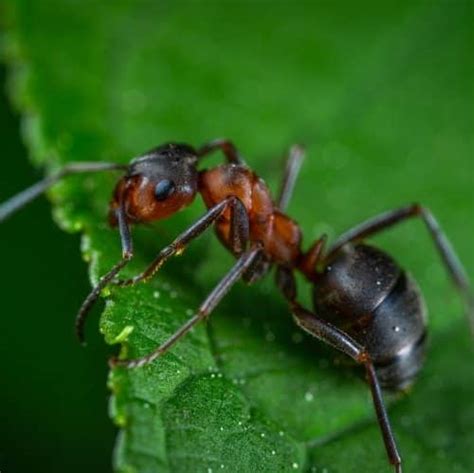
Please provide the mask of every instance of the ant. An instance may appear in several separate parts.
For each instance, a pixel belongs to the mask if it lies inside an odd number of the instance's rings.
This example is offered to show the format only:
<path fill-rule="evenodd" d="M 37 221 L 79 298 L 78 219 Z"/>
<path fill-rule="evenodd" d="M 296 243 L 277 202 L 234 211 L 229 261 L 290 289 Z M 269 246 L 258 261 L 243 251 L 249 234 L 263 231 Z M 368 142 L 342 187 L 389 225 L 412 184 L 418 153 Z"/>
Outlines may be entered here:
<path fill-rule="evenodd" d="M 75 326 L 78 337 L 83 342 L 85 318 L 105 285 L 129 286 L 150 279 L 169 258 L 182 252 L 189 243 L 213 225 L 220 241 L 238 260 L 201 304 L 194 316 L 153 352 L 136 359 L 111 359 L 110 365 L 135 369 L 152 362 L 168 350 L 195 325 L 209 316 L 234 283 L 241 279 L 251 284 L 268 273 L 272 266 L 276 266 L 276 284 L 287 301 L 296 324 L 305 331 L 342 352 L 364 367 L 388 458 L 397 473 L 402 473 L 401 461 L 383 400 L 381 389 L 402 390 L 411 384 L 423 364 L 427 337 L 425 304 L 415 281 L 387 253 L 363 242 L 366 238 L 408 219 L 417 217 L 422 219 L 453 282 L 466 304 L 470 323 L 474 323 L 474 301 L 464 269 L 431 212 L 417 203 L 381 214 L 347 231 L 325 251 L 326 235 L 318 238 L 306 252 L 301 249 L 302 235 L 297 223 L 284 214 L 304 156 L 304 149 L 298 145 L 291 147 L 278 199 L 273 202 L 266 184 L 244 162 L 234 145 L 229 140 L 214 140 L 197 149 L 185 144 L 167 143 L 132 160 L 129 165 L 98 162 L 73 163 L 15 196 L 0 206 L 0 222 L 69 174 L 123 170 L 126 174 L 118 181 L 110 204 L 109 223 L 119 230 L 122 248 L 122 258 L 99 282 L 84 301 L 78 313 Z M 197 193 L 201 194 L 208 211 L 160 252 L 143 272 L 130 279 L 116 279 L 119 273 L 133 257 L 131 225 L 154 221 L 168 217 L 192 203 Z M 298 302 L 294 271 L 298 271 L 313 285 L 314 309 L 305 308 Z M 198 171 L 197 166 L 201 159 L 216 150 L 221 150 L 227 162 L 217 167 Z"/>

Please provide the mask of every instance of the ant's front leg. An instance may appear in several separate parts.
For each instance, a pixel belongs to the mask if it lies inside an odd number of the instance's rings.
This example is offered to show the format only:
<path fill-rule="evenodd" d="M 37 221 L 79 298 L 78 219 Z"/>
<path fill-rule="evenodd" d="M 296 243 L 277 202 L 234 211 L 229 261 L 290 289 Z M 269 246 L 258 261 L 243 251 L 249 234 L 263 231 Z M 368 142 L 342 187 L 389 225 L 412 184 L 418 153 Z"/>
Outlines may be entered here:
<path fill-rule="evenodd" d="M 251 249 L 245 250 L 248 240 L 248 216 L 240 200 L 235 197 L 230 197 L 223 202 L 212 208 L 207 214 L 181 235 L 169 246 L 170 250 L 164 249 L 147 270 L 139 276 L 143 276 L 151 271 L 151 275 L 163 262 L 172 254 L 176 252 L 176 248 L 181 248 L 203 231 L 223 213 L 231 205 L 231 229 L 230 233 L 234 254 L 240 254 L 239 259 L 226 275 L 215 287 L 200 306 L 193 317 L 183 325 L 162 344 L 149 354 L 136 359 L 126 360 L 111 359 L 110 366 L 122 366 L 128 368 L 134 368 L 143 366 L 153 361 L 164 354 L 168 350 L 195 325 L 202 320 L 208 317 L 229 290 L 252 266 L 261 253 L 263 246 L 259 243 L 253 243 Z M 137 281 L 134 277 L 131 281 Z"/>
<path fill-rule="evenodd" d="M 243 253 L 232 268 L 221 280 L 215 287 L 200 306 L 193 317 L 184 324 L 162 344 L 150 353 L 142 357 L 134 359 L 122 360 L 114 358 L 110 360 L 111 367 L 121 366 L 127 368 L 135 368 L 143 366 L 152 362 L 165 353 L 180 339 L 187 333 L 198 323 L 208 317 L 218 304 L 231 288 L 243 275 L 252 265 L 260 253 L 262 247 L 260 243 L 254 243 L 250 249 Z"/>
<path fill-rule="evenodd" d="M 89 294 L 84 301 L 76 317 L 75 324 L 76 334 L 82 344 L 84 342 L 84 327 L 87 316 L 91 308 L 98 298 L 103 288 L 113 280 L 120 271 L 126 266 L 133 256 L 133 247 L 129 224 L 128 224 L 123 200 L 120 198 L 119 206 L 116 212 L 118 226 L 121 240 L 122 250 L 122 258 L 108 273 L 101 277 L 98 283 Z"/>
<path fill-rule="evenodd" d="M 149 266 L 141 273 L 129 279 L 112 281 L 114 285 L 123 286 L 128 286 L 150 279 L 169 258 L 177 254 L 181 254 L 189 243 L 200 235 L 214 223 L 230 206 L 231 212 L 231 240 L 234 254 L 240 255 L 244 249 L 248 240 L 249 230 L 248 216 L 245 208 L 241 201 L 236 197 L 230 196 L 210 209 L 197 221 L 181 234 L 170 244 L 163 248 Z"/>

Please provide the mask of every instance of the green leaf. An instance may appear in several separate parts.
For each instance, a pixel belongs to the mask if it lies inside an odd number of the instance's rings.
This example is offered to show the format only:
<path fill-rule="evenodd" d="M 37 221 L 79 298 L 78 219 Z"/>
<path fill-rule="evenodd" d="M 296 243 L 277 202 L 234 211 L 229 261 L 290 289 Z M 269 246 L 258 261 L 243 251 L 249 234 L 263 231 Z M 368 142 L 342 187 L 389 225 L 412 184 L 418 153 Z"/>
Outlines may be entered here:
<path fill-rule="evenodd" d="M 58 1 L 36 2 L 10 0 L 5 55 L 10 64 L 12 96 L 24 115 L 25 136 L 35 163 L 51 170 L 68 161 L 102 160 L 123 162 L 161 142 L 177 140 L 198 144 L 221 135 L 231 137 L 259 174 L 274 188 L 280 178 L 282 155 L 293 141 L 308 144 L 308 156 L 289 211 L 302 226 L 306 246 L 324 231 L 332 238 L 349 226 L 383 210 L 420 200 L 439 217 L 469 271 L 474 263 L 471 241 L 473 230 L 473 118 L 472 5 L 469 1 L 452 3 L 410 2 L 382 6 L 378 4 L 188 3 L 125 1 L 106 4 Z M 161 360 L 139 370 L 113 370 L 109 382 L 112 392 L 111 415 L 120 429 L 115 456 L 117 472 L 267 472 L 286 471 L 369 472 L 390 471 L 366 388 L 358 372 L 295 328 L 281 297 L 268 279 L 251 288 L 238 284 L 213 315 L 210 322 L 195 329 Z M 422 224 L 413 222 L 376 239 L 414 273 L 423 288 L 431 313 L 431 344 L 426 366 L 412 392 L 398 400 L 390 412 L 407 471 L 453 472 L 471 470 L 474 430 L 472 348 L 455 291 L 450 286 Z M 145 354 L 179 328 L 233 262 L 210 233 L 192 245 L 185 255 L 170 262 L 149 284 L 109 291 L 100 327 L 108 344 L 121 342 L 124 356 Z M 84 231 L 83 247 L 93 283 L 120 257 L 118 234 L 106 226 L 105 215 L 115 177 L 95 176 L 71 178 L 51 191 L 57 222 L 68 231 Z M 187 211 L 151 228 L 137 228 L 134 233 L 137 258 L 125 274 L 135 274 L 170 240 L 205 210 L 200 201 Z M 303 301 L 310 303 L 309 293 L 302 284 Z"/>

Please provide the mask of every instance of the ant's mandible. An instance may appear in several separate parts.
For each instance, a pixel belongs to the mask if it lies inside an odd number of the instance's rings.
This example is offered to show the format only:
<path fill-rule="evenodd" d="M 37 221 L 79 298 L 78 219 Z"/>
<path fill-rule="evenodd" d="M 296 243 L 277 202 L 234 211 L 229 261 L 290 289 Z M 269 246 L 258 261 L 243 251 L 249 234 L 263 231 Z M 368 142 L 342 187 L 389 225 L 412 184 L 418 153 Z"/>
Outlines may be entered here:
<path fill-rule="evenodd" d="M 140 358 L 128 360 L 111 359 L 111 365 L 135 368 L 149 363 L 162 355 L 195 325 L 210 314 L 236 281 L 242 278 L 249 283 L 255 282 L 276 265 L 276 283 L 287 301 L 296 323 L 307 332 L 344 353 L 365 368 L 375 410 L 389 460 L 397 473 L 401 473 L 401 461 L 383 401 L 381 387 L 399 391 L 412 383 L 423 362 L 426 343 L 426 309 L 416 282 L 386 253 L 361 241 L 412 217 L 418 217 L 422 219 L 450 276 L 466 304 L 469 321 L 473 326 L 473 299 L 465 271 L 431 212 L 417 203 L 381 214 L 351 229 L 340 237 L 325 251 L 326 236 L 322 236 L 304 253 L 301 248 L 302 237 L 298 224 L 284 214 L 304 155 L 303 147 L 295 146 L 291 148 L 278 199 L 274 202 L 265 183 L 245 164 L 233 144 L 227 140 L 215 140 L 198 149 L 185 144 L 168 143 L 152 150 L 124 165 L 99 162 L 73 163 L 0 205 L 0 222 L 63 178 L 72 174 L 124 169 L 125 173 L 116 186 L 110 206 L 109 223 L 119 230 L 122 248 L 122 258 L 99 282 L 85 300 L 76 317 L 76 333 L 83 342 L 85 318 L 104 287 L 109 284 L 126 286 L 150 279 L 166 260 L 179 253 L 193 240 L 214 224 L 218 239 L 237 257 L 237 262 L 215 287 L 200 306 L 194 316 L 153 352 Z M 130 279 L 121 280 L 116 278 L 119 272 L 134 257 L 130 229 L 131 225 L 166 218 L 190 204 L 199 191 L 208 209 L 206 213 L 160 252 L 143 272 Z M 313 286 L 314 311 L 304 307 L 298 302 L 294 271 L 300 271 Z M 227 162 L 214 168 L 198 171 L 197 166 L 201 158 L 218 149 L 222 150 Z"/>

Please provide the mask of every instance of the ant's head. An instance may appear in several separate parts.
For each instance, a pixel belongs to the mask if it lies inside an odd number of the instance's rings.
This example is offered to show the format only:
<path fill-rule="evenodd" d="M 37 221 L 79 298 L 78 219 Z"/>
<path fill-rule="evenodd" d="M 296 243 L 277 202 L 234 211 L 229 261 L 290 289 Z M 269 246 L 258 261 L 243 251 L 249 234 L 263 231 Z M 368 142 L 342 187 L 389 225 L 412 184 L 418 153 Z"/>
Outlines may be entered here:
<path fill-rule="evenodd" d="M 131 162 L 127 173 L 119 182 L 116 187 L 110 209 L 109 219 L 112 225 L 116 224 L 116 210 L 123 201 L 127 218 L 132 223 L 147 222 L 167 217 L 182 209 L 193 201 L 198 187 L 198 173 L 196 168 L 197 158 L 196 152 L 190 145 L 169 143 L 151 150 Z"/>

